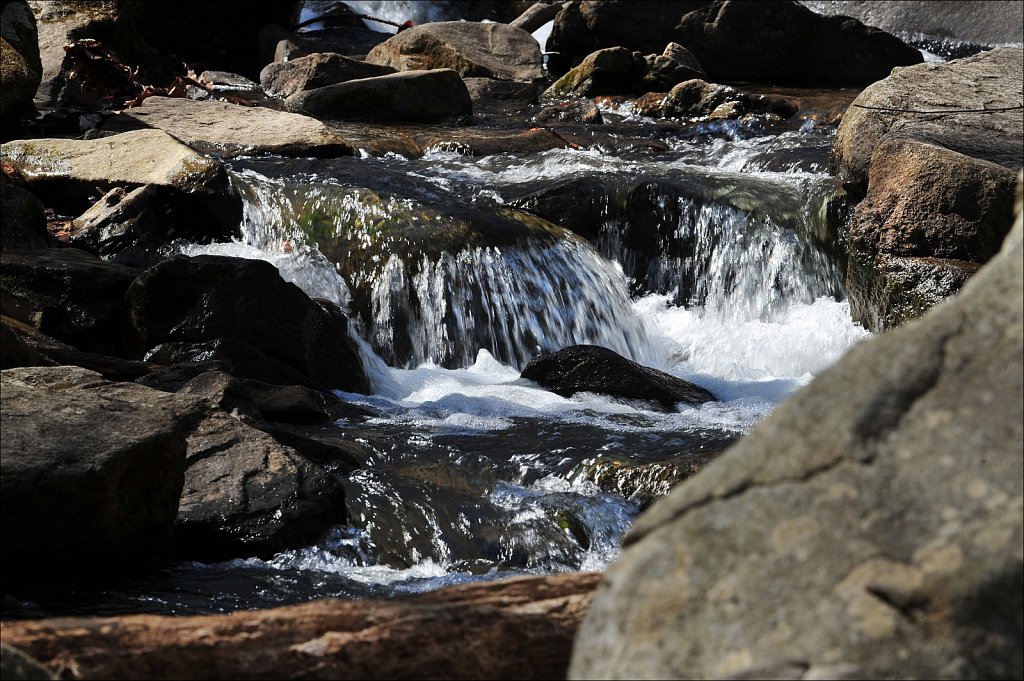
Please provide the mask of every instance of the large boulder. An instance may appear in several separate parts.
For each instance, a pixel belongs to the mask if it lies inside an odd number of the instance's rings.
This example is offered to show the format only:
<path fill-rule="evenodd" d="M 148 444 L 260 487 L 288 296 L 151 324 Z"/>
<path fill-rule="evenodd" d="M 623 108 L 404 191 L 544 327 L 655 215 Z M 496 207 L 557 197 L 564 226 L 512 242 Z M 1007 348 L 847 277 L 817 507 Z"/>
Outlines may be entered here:
<path fill-rule="evenodd" d="M 1020 214 L 1000 253 L 955 298 L 914 323 L 864 342 L 784 403 L 745 438 L 642 515 L 626 538 L 622 557 L 608 571 L 579 632 L 569 678 L 787 677 L 792 678 L 1019 678 L 1024 672 L 1022 625 L 1024 462 L 1024 365 L 1024 225 Z"/>
<path fill-rule="evenodd" d="M 0 146 L 4 162 L 26 179 L 26 188 L 45 199 L 44 203 L 62 213 L 76 214 L 83 211 L 104 193 L 115 187 L 134 187 L 149 185 L 171 187 L 203 197 L 215 205 L 228 188 L 227 173 L 219 162 L 206 158 L 161 130 L 137 130 L 98 139 L 83 140 L 54 138 L 10 141 Z"/>
<path fill-rule="evenodd" d="M 76 669 L 85 678 L 132 679 L 147 676 L 155 666 L 169 677 L 185 679 L 285 678 L 296 677 L 333 679 L 484 678 L 545 679 L 564 678 L 574 634 L 599 577 L 592 573 L 573 573 L 464 584 L 394 600 L 345 600 L 319 599 L 309 603 L 257 611 L 197 617 L 137 615 L 122 617 L 3 621 L 2 630 L 4 643 L 17 646 L 49 666 Z M 457 664 L 452 659 L 452 644 L 459 646 Z"/>
<path fill-rule="evenodd" d="M 0 85 L 4 95 L 0 103 L 0 124 L 8 130 L 19 118 L 31 112 L 33 99 L 41 81 L 42 73 L 36 22 L 33 13 L 24 0 L 5 3 L 0 11 Z"/>
<path fill-rule="evenodd" d="M 591 345 L 578 345 L 565 348 L 553 353 L 536 357 L 522 370 L 522 377 L 536 382 L 547 389 L 567 397 L 580 392 L 592 392 L 611 396 L 657 403 L 663 409 L 674 410 L 678 403 L 697 404 L 717 399 L 710 392 L 687 381 L 629 360 L 609 349 Z"/>
<path fill-rule="evenodd" d="M 543 78 L 542 57 L 537 41 L 526 31 L 505 24 L 452 21 L 429 23 L 403 31 L 371 50 L 366 57 L 368 63 L 387 65 L 399 71 L 416 70 L 451 69 L 463 77 L 482 77 L 524 82 L 532 82 Z"/>
<path fill-rule="evenodd" d="M 127 352 L 125 333 L 127 323 L 124 298 L 129 286 L 139 273 L 136 269 L 103 261 L 79 249 L 66 248 L 17 253 L 0 254 L 4 274 L 0 280 L 0 309 L 3 314 L 27 324 L 52 337 L 85 351 L 122 356 Z"/>
<path fill-rule="evenodd" d="M 354 154 L 350 144 L 319 121 L 308 117 L 261 107 L 246 107 L 218 101 L 196 101 L 186 98 L 154 97 L 146 98 L 141 105 L 127 110 L 107 121 L 103 128 L 112 131 L 130 130 L 144 127 L 157 128 L 195 149 L 219 156 L 234 156 L 261 153 L 295 156 L 331 157 Z"/>
<path fill-rule="evenodd" d="M 645 89 L 643 78 L 647 74 L 649 66 L 641 54 L 622 47 L 612 47 L 596 51 L 590 54 L 578 65 L 561 77 L 543 93 L 544 98 L 582 97 L 637 93 Z"/>
<path fill-rule="evenodd" d="M 617 0 L 585 0 L 568 4 L 557 17 L 546 50 L 560 54 L 549 66 L 557 76 L 570 67 L 573 54 L 580 57 L 602 47 L 620 46 L 646 54 L 661 52 L 669 42 L 677 42 L 691 52 L 715 81 L 750 81 L 774 84 L 811 85 L 865 85 L 887 76 L 893 67 L 921 63 L 922 54 L 887 33 L 845 17 L 823 17 L 790 0 L 717 0 L 713 2 L 634 3 Z"/>
<path fill-rule="evenodd" d="M 886 137 L 912 138 L 1015 170 L 1024 165 L 1021 141 L 1024 136 L 1024 118 L 1021 114 L 1020 83 L 1024 77 L 1024 51 L 1019 48 L 1000 48 L 947 63 L 928 63 L 897 70 L 887 78 L 866 88 L 848 109 L 838 130 L 831 161 L 833 172 L 841 177 L 856 198 L 863 197 L 867 189 L 869 167 L 875 147 Z"/>
<path fill-rule="evenodd" d="M 18 557 L 6 566 L 7 579 L 19 585 L 46 581 L 58 575 L 63 587 L 85 579 L 119 573 L 166 558 L 183 483 L 187 424 L 175 409 L 172 396 L 142 386 L 107 383 L 98 374 L 74 367 L 11 368 L 1 372 L 3 433 L 0 463 L 4 555 Z"/>
<path fill-rule="evenodd" d="M 874 330 L 892 327 L 920 314 L 957 291 L 963 281 L 995 252 L 1010 222 L 1015 172 L 1024 164 L 1024 124 L 1016 97 L 1024 71 L 1024 50 L 1003 48 L 946 64 L 928 64 L 901 70 L 861 92 L 842 120 L 832 155 L 833 171 L 843 179 L 853 199 L 862 199 L 854 211 L 847 241 L 850 257 L 846 283 L 854 318 Z M 953 109 L 955 113 L 921 113 Z"/>
<path fill-rule="evenodd" d="M 290 111 L 316 117 L 349 120 L 437 122 L 472 115 L 472 103 L 468 90 L 460 77 L 450 69 L 396 73 L 375 77 L 358 79 L 296 93 L 285 100 L 285 108 Z"/>
<path fill-rule="evenodd" d="M 283 280 L 274 266 L 264 261 L 214 256 L 176 256 L 143 272 L 132 284 L 126 296 L 133 333 L 134 352 L 140 357 L 162 343 L 201 343 L 224 339 L 247 343 L 323 388 L 368 393 L 369 387 L 357 351 L 349 337 L 347 317 L 329 301 L 311 299 L 296 286 Z"/>
<path fill-rule="evenodd" d="M 292 448 L 281 444 L 268 435 L 223 412 L 217 412 L 204 419 L 189 436 L 183 487 L 174 533 L 175 550 L 180 558 L 209 561 L 254 556 L 266 558 L 286 548 L 296 548 L 315 543 L 327 528 L 346 522 L 345 492 L 341 482 L 321 466 L 302 457 Z"/>
<path fill-rule="evenodd" d="M 260 82 L 265 92 L 270 96 L 285 98 L 296 93 L 352 80 L 380 76 L 395 72 L 392 67 L 373 64 L 332 53 L 316 53 L 306 56 L 291 59 L 287 61 L 270 63 L 261 71 Z"/>

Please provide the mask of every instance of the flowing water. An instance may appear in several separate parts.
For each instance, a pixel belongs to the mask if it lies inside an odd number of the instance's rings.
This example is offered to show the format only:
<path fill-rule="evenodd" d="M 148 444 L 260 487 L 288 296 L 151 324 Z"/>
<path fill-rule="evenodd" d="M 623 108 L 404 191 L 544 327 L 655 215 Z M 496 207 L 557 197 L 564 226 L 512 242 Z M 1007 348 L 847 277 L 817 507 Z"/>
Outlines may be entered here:
<path fill-rule="evenodd" d="M 684 127 L 663 136 L 664 151 L 616 151 L 595 147 L 475 158 L 437 150 L 417 159 L 363 156 L 337 160 L 242 159 L 232 162 L 232 181 L 246 202 L 241 242 L 181 248 L 187 253 L 215 253 L 266 259 L 308 293 L 347 306 L 374 394 L 338 394 L 368 409 L 372 417 L 337 422 L 338 434 L 364 451 L 365 465 L 346 477 L 350 524 L 331 529 L 319 543 L 260 559 L 248 556 L 217 564 L 182 563 L 113 591 L 65 596 L 58 606 L 36 601 L 17 606 L 26 617 L 54 611 L 197 613 L 269 606 L 325 596 L 389 596 L 513 574 L 602 569 L 617 555 L 623 534 L 644 508 L 725 449 L 867 333 L 851 322 L 841 286 L 842 259 L 834 237 L 844 209 L 841 189 L 825 170 L 834 130 L 809 123 L 772 129 L 732 122 Z M 705 387 L 720 400 L 664 413 L 647 404 L 587 394 L 563 398 L 518 377 L 521 369 L 534 354 L 578 343 L 595 343 Z M 531 210 L 575 226 L 587 239 L 535 217 Z M 650 123 L 618 113 L 641 133 Z"/>

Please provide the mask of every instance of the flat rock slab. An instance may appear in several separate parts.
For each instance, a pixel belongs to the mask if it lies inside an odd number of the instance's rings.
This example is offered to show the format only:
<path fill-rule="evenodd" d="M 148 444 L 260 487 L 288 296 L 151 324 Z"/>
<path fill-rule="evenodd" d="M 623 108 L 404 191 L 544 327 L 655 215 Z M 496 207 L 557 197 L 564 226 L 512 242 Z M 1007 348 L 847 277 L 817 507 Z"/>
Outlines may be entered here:
<path fill-rule="evenodd" d="M 79 212 L 89 205 L 99 189 L 103 192 L 118 186 L 136 187 L 147 184 L 173 187 L 186 191 L 209 189 L 222 190 L 227 188 L 226 174 L 220 162 L 207 158 L 161 130 L 135 130 L 102 138 L 86 140 L 62 139 L 39 139 L 10 141 L 0 146 L 3 160 L 27 179 L 29 190 L 46 198 L 47 204 L 56 207 L 82 206 Z M 65 197 L 51 195 L 55 193 L 70 195 Z"/>
<path fill-rule="evenodd" d="M 18 557 L 6 566 L 12 586 L 59 574 L 65 582 L 123 571 L 168 554 L 170 535 L 183 483 L 186 425 L 175 409 L 181 399 L 138 385 L 105 382 L 99 374 L 75 367 L 32 367 L 8 369 L 1 372 L 3 429 L 1 466 L 3 555 Z M 68 571 L 69 560 L 75 567 Z"/>
<path fill-rule="evenodd" d="M 141 126 L 161 129 L 187 145 L 203 152 L 226 157 L 264 153 L 291 156 L 334 157 L 353 154 L 353 150 L 347 141 L 315 119 L 293 113 L 276 111 L 263 107 L 248 107 L 216 101 L 196 101 L 184 98 L 149 97 L 138 107 L 128 109 L 105 124 L 106 129 Z"/>
<path fill-rule="evenodd" d="M 76 679 L 126 679 L 151 678 L 155 669 L 165 678 L 212 679 L 306 678 L 313 679 L 564 679 L 574 634 L 600 576 L 593 573 L 571 573 L 553 576 L 523 577 L 493 582 L 460 585 L 400 599 L 343 601 L 326 599 L 295 606 L 222 615 L 187 617 L 139 615 L 121 617 L 73 618 L 17 622 L 5 621 L 0 626 L 5 644 L 17 646 L 52 670 L 75 670 Z"/>
<path fill-rule="evenodd" d="M 536 382 L 547 389 L 567 397 L 580 392 L 591 392 L 625 398 L 657 402 L 665 409 L 672 410 L 677 403 L 698 404 L 716 399 L 710 392 L 689 382 L 629 360 L 606 348 L 589 345 L 578 345 L 565 348 L 554 353 L 535 357 L 523 370 L 522 377 Z"/>

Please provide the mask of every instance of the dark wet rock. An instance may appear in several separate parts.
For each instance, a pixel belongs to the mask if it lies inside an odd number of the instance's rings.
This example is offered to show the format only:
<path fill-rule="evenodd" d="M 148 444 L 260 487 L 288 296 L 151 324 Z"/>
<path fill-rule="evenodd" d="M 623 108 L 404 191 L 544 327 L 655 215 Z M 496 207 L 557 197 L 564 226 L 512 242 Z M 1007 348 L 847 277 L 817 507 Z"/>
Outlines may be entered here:
<path fill-rule="evenodd" d="M 438 122 L 470 116 L 472 112 L 471 98 L 465 85 L 456 73 L 448 68 L 435 70 L 406 72 L 354 80 L 296 93 L 285 100 L 285 108 L 290 111 L 320 118 L 332 118 L 348 120 Z"/>
<path fill-rule="evenodd" d="M 260 81 L 265 91 L 271 96 L 285 98 L 296 93 L 352 80 L 379 76 L 396 72 L 393 68 L 360 61 L 332 53 L 315 53 L 307 56 L 293 57 L 287 61 L 281 61 L 268 64 L 260 74 Z"/>
<path fill-rule="evenodd" d="M 622 557 L 609 569 L 578 634 L 569 678 L 751 677 L 788 663 L 807 678 L 831 678 L 840 671 L 860 677 L 954 677 L 1015 678 L 1024 671 L 1021 619 L 1024 577 L 1022 510 L 1024 403 L 1018 398 L 1024 388 L 1024 302 L 1022 294 L 1024 228 L 1020 214 L 1000 253 L 957 296 L 914 323 L 863 342 L 781 405 L 753 431 L 641 516 L 625 539 Z"/>
<path fill-rule="evenodd" d="M 150 373 L 134 380 L 139 384 L 166 392 L 175 392 L 194 378 L 210 372 L 230 372 L 230 368 L 225 361 L 214 359 L 198 361 L 184 361 L 167 365 L 154 363 L 154 370 Z"/>
<path fill-rule="evenodd" d="M 803 4 L 819 14 L 838 14 L 855 18 L 866 24 L 909 38 L 917 33 L 942 40 L 964 41 L 980 45 L 994 46 L 1024 42 L 1024 31 L 1020 4 L 1012 2 L 976 2 L 972 0 L 927 0 L 911 3 L 879 3 L 868 0 L 800 0 Z"/>
<path fill-rule="evenodd" d="M 0 250 L 5 251 L 42 249 L 50 247 L 51 239 L 47 231 L 45 210 L 41 202 L 30 192 L 4 180 L 0 180 Z"/>
<path fill-rule="evenodd" d="M 129 286 L 139 273 L 136 269 L 102 261 L 95 256 L 74 248 L 64 248 L 21 253 L 6 253 L 1 254 L 3 274 L 0 278 L 0 301 L 3 314 L 29 325 L 47 335 L 85 351 L 124 357 L 127 350 L 124 333 L 127 322 L 124 298 Z"/>
<path fill-rule="evenodd" d="M 611 188 L 606 186 L 599 178 L 580 176 L 569 176 L 546 181 L 542 187 L 523 187 L 526 191 L 521 195 L 513 195 L 507 200 L 510 205 L 526 210 L 571 231 L 592 242 L 596 243 L 602 222 L 608 211 L 608 196 Z"/>
<path fill-rule="evenodd" d="M 849 300 L 851 317 L 867 329 L 881 331 L 894 328 L 923 315 L 933 307 L 957 294 L 970 277 L 980 269 L 981 264 L 961 260 L 929 257 L 905 257 L 885 255 L 879 256 L 862 252 L 852 252 L 849 257 L 845 285 Z"/>
<path fill-rule="evenodd" d="M 3 433 L 0 466 L 4 555 L 19 557 L 5 568 L 5 587 L 48 581 L 58 574 L 63 586 L 138 569 L 166 558 L 184 477 L 186 425 L 173 407 L 171 396 L 142 386 L 105 382 L 98 374 L 74 367 L 35 367 L 4 370 L 0 375 L 2 382 Z M 75 569 L 66 569 L 70 560 Z"/>
<path fill-rule="evenodd" d="M 176 256 L 147 270 L 134 281 L 126 296 L 134 335 L 133 341 L 136 357 L 163 343 L 205 343 L 225 339 L 247 344 L 305 377 L 306 381 L 285 381 L 289 383 L 313 383 L 316 387 L 366 393 L 369 389 L 356 349 L 348 337 L 348 322 L 343 313 L 329 301 L 310 299 L 296 286 L 283 280 L 272 265 L 263 261 L 211 256 Z"/>
<path fill-rule="evenodd" d="M 281 678 L 289 675 L 343 679 L 390 679 L 411 677 L 548 679 L 564 678 L 575 632 L 600 576 L 592 573 L 573 573 L 462 584 L 398 599 L 318 600 L 299 605 L 222 615 L 181 617 L 143 615 L 107 618 L 71 618 L 3 623 L 4 639 L 44 661 L 70 660 L 85 678 L 144 678 L 155 665 L 174 678 Z M 453 664 L 451 642 L 459 641 L 459 663 Z"/>
<path fill-rule="evenodd" d="M 629 500 L 638 502 L 642 508 L 648 507 L 658 499 L 665 496 L 678 484 L 697 473 L 700 469 L 718 453 L 709 453 L 695 456 L 686 456 L 663 462 L 640 463 L 600 458 L 585 464 L 578 477 L 592 482 L 605 492 L 621 495 Z"/>
<path fill-rule="evenodd" d="M 0 646 L 0 674 L 5 680 L 18 681 L 45 681 L 60 678 L 39 662 L 22 651 L 5 643 Z"/>
<path fill-rule="evenodd" d="M 145 355 L 147 360 L 161 365 L 204 364 L 208 362 L 216 362 L 232 375 L 241 378 L 253 379 L 277 385 L 303 385 L 309 387 L 319 386 L 315 379 L 302 373 L 285 362 L 269 355 L 260 349 L 244 341 L 232 338 L 214 338 L 203 342 L 168 342 L 159 344 Z"/>
<path fill-rule="evenodd" d="M 347 141 L 313 118 L 266 108 L 241 106 L 219 101 L 195 101 L 186 98 L 154 97 L 146 98 L 140 106 L 129 109 L 103 123 L 103 130 L 119 131 L 150 127 L 160 129 L 193 148 L 218 156 L 233 156 L 263 153 L 293 156 L 333 157 L 352 154 L 353 150 Z"/>
<path fill-rule="evenodd" d="M 1024 164 L 1021 140 L 1024 136 L 1024 119 L 1019 108 L 1021 101 L 1021 82 L 1024 77 L 1024 51 L 1018 48 L 999 48 L 976 56 L 945 63 L 928 63 L 896 71 L 891 76 L 865 89 L 855 100 L 844 116 L 838 131 L 832 157 L 832 171 L 842 178 L 855 198 L 862 198 L 867 190 L 870 163 L 875 147 L 887 137 L 908 138 L 935 145 L 978 159 L 998 164 L 1016 171 Z M 989 113 L 970 112 L 922 115 L 913 111 L 979 110 L 1001 108 L 1010 110 Z"/>
<path fill-rule="evenodd" d="M 214 206 L 209 199 L 166 186 L 146 185 L 134 189 L 114 188 L 71 223 L 71 231 L 66 240 L 70 245 L 103 257 L 108 261 L 135 267 L 145 267 L 156 263 L 162 258 L 160 250 L 178 239 L 192 243 L 208 243 L 216 241 L 229 241 L 238 235 L 238 227 L 241 217 L 241 201 L 231 194 L 222 195 Z"/>
<path fill-rule="evenodd" d="M 304 458 L 324 466 L 336 474 L 345 475 L 364 466 L 369 458 L 369 454 L 363 445 L 346 439 L 342 430 L 332 423 L 327 425 L 287 423 L 280 421 L 252 423 L 254 427 L 268 434 L 278 442 L 293 449 Z M 367 415 L 353 405 L 346 405 L 352 412 L 345 415 L 346 419 L 361 418 Z"/>
<path fill-rule="evenodd" d="M 320 466 L 305 459 L 267 435 L 226 414 L 217 412 L 205 418 L 188 437 L 188 451 L 180 506 L 174 532 L 175 550 L 180 557 L 208 561 L 251 556 L 268 557 L 279 551 L 311 544 L 330 526 L 346 523 L 345 496 L 341 482 Z"/>
<path fill-rule="evenodd" d="M 750 113 L 776 115 L 783 119 L 792 117 L 797 111 L 798 106 L 792 99 L 780 96 L 748 93 L 726 86 L 695 79 L 680 83 L 667 93 L 648 93 L 636 101 L 635 110 L 641 115 L 653 117 L 702 117 L 735 119 Z"/>
<path fill-rule="evenodd" d="M 660 371 L 633 362 L 608 349 L 590 345 L 576 345 L 549 354 L 536 357 L 523 369 L 522 377 L 536 382 L 547 389 L 567 397 L 580 392 L 590 392 L 625 398 L 655 402 L 667 410 L 673 410 L 678 403 L 697 404 L 717 399 L 710 392 L 698 386 Z"/>
<path fill-rule="evenodd" d="M 5 131 L 11 129 L 19 118 L 32 114 L 33 99 L 42 79 L 42 65 L 40 59 L 37 26 L 33 12 L 23 0 L 4 3 L 0 13 L 0 85 L 4 95 L 0 103 L 0 123 Z"/>
<path fill-rule="evenodd" d="M 81 213 L 104 193 L 115 187 L 137 187 L 145 184 L 172 187 L 204 197 L 216 204 L 217 195 L 228 189 L 227 175 L 222 165 L 194 151 L 166 133 L 158 130 L 138 130 L 99 139 L 84 140 L 66 139 L 39 139 L 10 141 L 2 145 L 3 161 L 26 178 L 26 188 L 44 200 L 44 204 L 66 214 Z"/>
<path fill-rule="evenodd" d="M 1003 48 L 946 64 L 928 64 L 900 70 L 861 93 L 842 119 L 832 156 L 832 165 L 854 198 L 863 198 L 854 211 L 849 238 L 851 265 L 847 280 L 852 309 L 861 311 L 857 318 L 873 329 L 889 328 L 952 294 L 976 267 L 956 261 L 979 264 L 991 257 L 1009 225 L 1015 173 L 1024 163 L 1024 120 L 1019 109 L 993 113 L 918 114 L 890 110 L 926 111 L 954 108 L 978 109 L 1020 106 L 1020 85 L 1024 64 L 1024 50 Z M 934 259 L 949 259 L 945 265 Z"/>
<path fill-rule="evenodd" d="M 481 77 L 532 83 L 543 78 L 542 59 L 540 48 L 535 39 L 524 30 L 499 23 L 449 22 L 435 22 L 418 26 L 401 32 L 371 50 L 365 59 L 370 63 L 387 65 L 399 71 L 452 69 L 462 77 Z"/>
<path fill-rule="evenodd" d="M 585 98 L 571 98 L 571 99 L 548 103 L 542 106 L 530 118 L 531 122 L 539 124 L 547 124 L 559 122 L 575 122 L 589 125 L 600 124 L 604 121 L 600 110 L 593 100 Z"/>
<path fill-rule="evenodd" d="M 635 3 L 612 0 L 586 0 L 567 5 L 556 19 L 546 50 L 560 53 L 549 65 L 557 76 L 572 66 L 573 60 L 601 48 L 619 46 L 646 54 L 659 54 L 670 41 L 679 43 L 692 53 L 714 81 L 751 81 L 775 84 L 830 85 L 864 85 L 886 77 L 893 67 L 921 63 L 921 54 L 897 38 L 849 18 L 821 16 L 790 0 L 765 1 L 719 0 L 715 2 Z"/>

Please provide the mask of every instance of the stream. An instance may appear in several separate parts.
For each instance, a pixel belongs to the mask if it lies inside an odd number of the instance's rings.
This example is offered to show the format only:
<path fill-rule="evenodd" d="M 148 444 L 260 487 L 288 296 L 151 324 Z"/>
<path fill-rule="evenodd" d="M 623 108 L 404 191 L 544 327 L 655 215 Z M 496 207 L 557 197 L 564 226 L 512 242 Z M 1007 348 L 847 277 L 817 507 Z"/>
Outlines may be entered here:
<path fill-rule="evenodd" d="M 372 415 L 337 422 L 337 436 L 363 451 L 363 466 L 345 477 L 350 524 L 333 528 L 317 543 L 262 559 L 246 556 L 215 564 L 185 562 L 110 589 L 5 605 L 19 616 L 127 613 L 193 614 L 265 607 L 324 597 L 387 597 L 513 575 L 603 569 L 616 558 L 623 535 L 640 512 L 739 439 L 786 398 L 869 334 L 852 322 L 842 288 L 843 256 L 836 238 L 846 209 L 840 184 L 826 172 L 835 128 L 810 118 L 784 123 L 722 121 L 667 125 L 605 107 L 604 116 L 626 138 L 661 144 L 602 144 L 532 153 L 473 157 L 437 148 L 414 160 L 391 153 L 336 159 L 241 158 L 230 162 L 232 182 L 246 204 L 240 242 L 178 248 L 188 255 L 211 253 L 268 260 L 309 295 L 334 300 L 348 309 L 374 394 L 337 394 Z M 531 356 L 578 343 L 596 344 L 709 389 L 720 401 L 663 412 L 647 404 L 588 394 L 562 398 L 518 376 Z M 588 239 L 537 218 L 557 204 L 557 214 L 585 229 Z"/>

